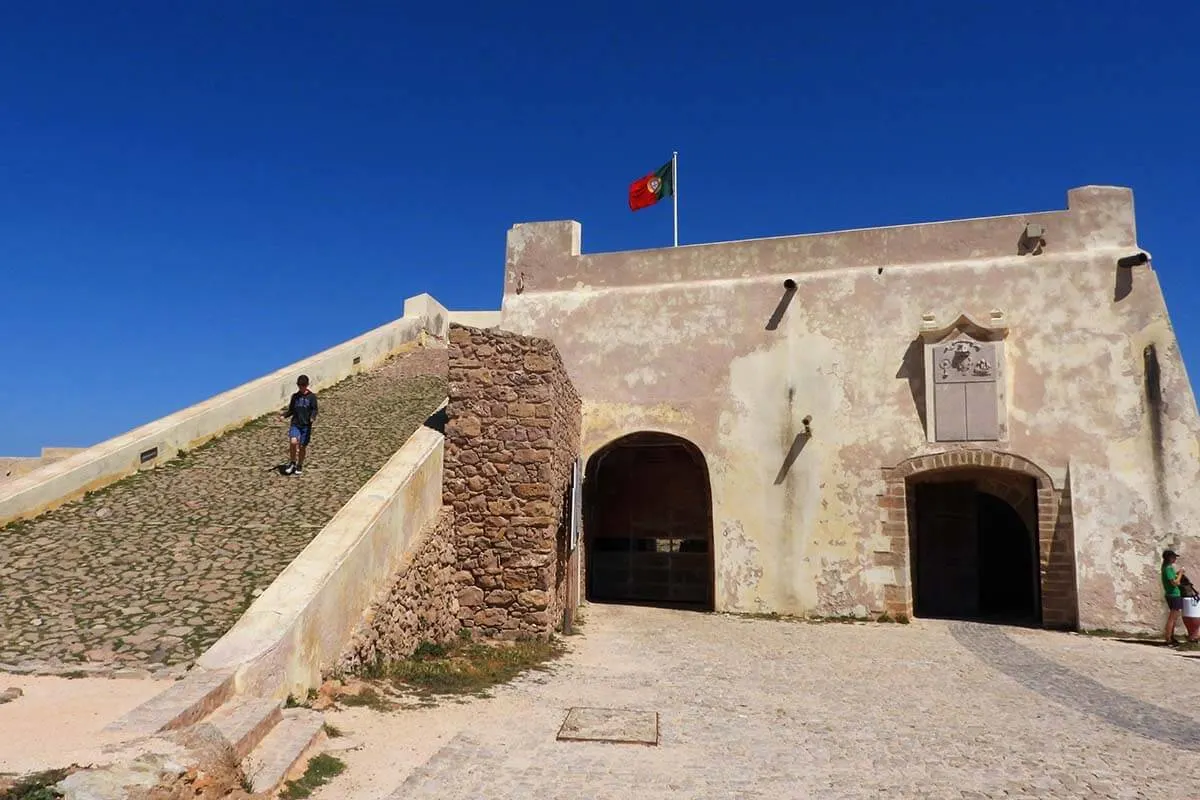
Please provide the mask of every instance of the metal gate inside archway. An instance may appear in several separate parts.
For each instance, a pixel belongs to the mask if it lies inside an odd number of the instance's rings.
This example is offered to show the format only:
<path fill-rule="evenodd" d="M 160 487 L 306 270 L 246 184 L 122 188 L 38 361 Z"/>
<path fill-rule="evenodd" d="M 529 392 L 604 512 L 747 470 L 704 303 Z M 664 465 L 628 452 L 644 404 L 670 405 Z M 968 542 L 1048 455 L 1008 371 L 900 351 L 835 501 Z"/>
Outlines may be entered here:
<path fill-rule="evenodd" d="M 713 607 L 713 545 L 710 483 L 706 463 L 698 448 L 682 438 L 662 433 L 637 433 L 618 439 L 593 455 L 588 461 L 584 489 L 587 598 L 593 601 L 678 606 L 708 610 Z"/>

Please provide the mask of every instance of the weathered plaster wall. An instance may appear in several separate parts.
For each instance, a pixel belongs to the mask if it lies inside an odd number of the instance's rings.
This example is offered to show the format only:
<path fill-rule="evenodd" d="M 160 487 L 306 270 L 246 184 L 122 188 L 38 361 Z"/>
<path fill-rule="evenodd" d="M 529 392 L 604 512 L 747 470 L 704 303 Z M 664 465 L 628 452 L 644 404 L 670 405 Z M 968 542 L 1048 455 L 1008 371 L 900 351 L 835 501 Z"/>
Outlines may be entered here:
<path fill-rule="evenodd" d="M 0 483 L 17 478 L 43 465 L 42 459 L 38 457 L 0 457 Z"/>
<path fill-rule="evenodd" d="M 493 330 L 450 326 L 450 395 L 447 412 L 444 501 L 455 513 L 460 585 L 459 599 L 461 624 L 482 636 L 509 639 L 525 636 L 547 636 L 558 626 L 569 599 L 574 565 L 566 554 L 567 537 L 565 507 L 572 465 L 580 449 L 580 401 L 554 345 L 550 341 Z"/>
<path fill-rule="evenodd" d="M 801 613 L 863 613 L 886 609 L 886 587 L 907 587 L 908 557 L 903 542 L 884 533 L 887 482 L 882 471 L 917 456 L 954 449 L 927 442 L 923 421 L 925 388 L 919 333 L 926 313 L 945 325 L 964 313 L 985 322 L 994 308 L 1004 312 L 1010 332 L 1005 345 L 1008 440 L 983 447 L 1020 455 L 1044 470 L 1053 487 L 1047 503 L 1073 530 L 1081 625 L 1085 627 L 1156 627 L 1161 618 L 1157 552 L 1167 543 L 1200 551 L 1200 503 L 1189 490 L 1200 478 L 1197 411 L 1155 274 L 1148 264 L 1119 268 L 1117 259 L 1138 253 L 1131 192 L 1115 187 L 1086 187 L 1069 191 L 1067 211 L 634 252 L 582 255 L 577 222 L 518 224 L 509 234 L 502 327 L 554 340 L 584 401 L 584 456 L 622 435 L 644 429 L 681 435 L 700 447 L 710 466 L 714 512 L 717 609 Z M 1156 345 L 1163 401 L 1153 415 L 1144 385 L 1144 348 Z M 1044 226 L 1046 243 L 1040 255 L 1019 255 L 1027 222 Z M 804 416 L 812 415 L 812 438 L 800 437 Z M 782 283 L 790 277 L 798 286 L 789 297 Z"/>

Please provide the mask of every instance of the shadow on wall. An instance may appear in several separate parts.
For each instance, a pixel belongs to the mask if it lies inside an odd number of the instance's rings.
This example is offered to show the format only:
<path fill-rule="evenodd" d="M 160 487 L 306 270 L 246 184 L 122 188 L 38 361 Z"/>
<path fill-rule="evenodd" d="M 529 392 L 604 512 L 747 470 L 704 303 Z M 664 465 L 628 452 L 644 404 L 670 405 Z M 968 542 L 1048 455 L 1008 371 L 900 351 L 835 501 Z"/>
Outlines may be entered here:
<path fill-rule="evenodd" d="M 1073 516 L 1070 472 L 1069 468 L 1062 486 L 1053 535 L 1050 540 L 1046 556 L 1047 572 L 1059 578 L 1057 585 L 1043 587 L 1041 602 L 1044 627 L 1069 630 L 1078 630 L 1078 589 L 1076 581 L 1076 566 L 1073 530 Z"/>
<path fill-rule="evenodd" d="M 804 432 L 796 434 L 773 483 L 777 486 L 783 483 L 792 466 L 810 439 L 812 434 Z"/>
<path fill-rule="evenodd" d="M 928 430 L 926 415 L 924 363 L 924 348 L 921 338 L 917 337 L 910 344 L 906 350 L 900 366 L 895 377 L 899 379 L 904 379 L 908 381 L 913 402 L 923 430 Z"/>
<path fill-rule="evenodd" d="M 440 433 L 444 435 L 448 419 L 448 412 L 446 407 L 442 407 L 436 411 L 424 422 L 424 426 Z"/>
<path fill-rule="evenodd" d="M 1115 268 L 1116 272 L 1114 284 L 1114 294 L 1113 298 L 1114 302 L 1119 302 L 1123 300 L 1131 294 L 1133 286 L 1133 277 L 1132 270 L 1124 267 L 1118 262 Z"/>
<path fill-rule="evenodd" d="M 790 279 L 785 282 L 785 290 L 776 308 L 772 314 L 765 327 L 766 331 L 773 331 L 777 329 L 793 298 L 796 293 L 797 289 L 795 282 Z"/>

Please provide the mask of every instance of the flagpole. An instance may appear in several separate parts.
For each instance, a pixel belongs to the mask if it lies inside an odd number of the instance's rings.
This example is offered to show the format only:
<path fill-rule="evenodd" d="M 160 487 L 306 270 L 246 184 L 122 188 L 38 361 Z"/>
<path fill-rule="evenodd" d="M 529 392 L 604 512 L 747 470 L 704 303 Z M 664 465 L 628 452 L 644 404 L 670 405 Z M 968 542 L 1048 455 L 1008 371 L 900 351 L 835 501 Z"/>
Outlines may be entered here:
<path fill-rule="evenodd" d="M 674 247 L 679 247 L 678 226 L 678 182 L 677 159 L 677 151 L 673 151 L 672 158 L 672 188 L 673 206 L 674 228 Z"/>

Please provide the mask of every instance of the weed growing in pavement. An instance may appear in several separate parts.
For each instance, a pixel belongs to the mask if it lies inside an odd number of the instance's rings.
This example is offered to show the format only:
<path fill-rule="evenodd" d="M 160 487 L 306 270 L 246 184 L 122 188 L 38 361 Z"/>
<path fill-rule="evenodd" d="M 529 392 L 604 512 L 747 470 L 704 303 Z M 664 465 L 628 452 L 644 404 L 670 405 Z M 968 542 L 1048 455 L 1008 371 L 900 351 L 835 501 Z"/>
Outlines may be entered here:
<path fill-rule="evenodd" d="M 519 640 L 509 644 L 486 644 L 460 639 L 449 644 L 423 643 L 410 658 L 386 665 L 386 676 L 397 689 L 426 696 L 470 694 L 483 697 L 489 689 L 512 680 L 527 671 L 545 671 L 549 663 L 564 654 L 566 648 L 556 639 L 545 640 L 537 639 Z"/>
<path fill-rule="evenodd" d="M 458 696 L 490 697 L 489 689 L 512 680 L 527 671 L 546 671 L 550 663 L 565 653 L 566 647 L 557 639 L 528 639 L 505 643 L 482 643 L 473 641 L 466 630 L 447 643 L 422 642 L 410 657 L 397 661 L 378 661 L 362 670 L 359 677 L 385 685 L 401 695 L 418 698 L 420 708 L 435 705 L 437 697 Z M 349 694 L 338 697 L 338 702 L 344 705 L 369 707 L 378 710 L 392 710 L 395 706 L 381 691 L 368 687 L 355 695 Z"/>
<path fill-rule="evenodd" d="M 288 781 L 285 785 L 279 796 L 288 800 L 295 800 L 310 797 L 313 792 L 344 771 L 346 766 L 343 761 L 329 754 L 319 754 L 310 760 L 303 776 L 293 781 Z"/>
<path fill-rule="evenodd" d="M 375 688 L 371 687 L 364 687 L 357 693 L 338 696 L 338 702 L 342 705 L 348 707 L 362 707 L 381 712 L 388 712 L 395 709 L 396 705 Z"/>
<path fill-rule="evenodd" d="M 68 769 L 55 769 L 26 775 L 5 789 L 0 788 L 0 800 L 56 800 L 63 795 L 52 787 L 67 777 L 74 770 Z"/>

